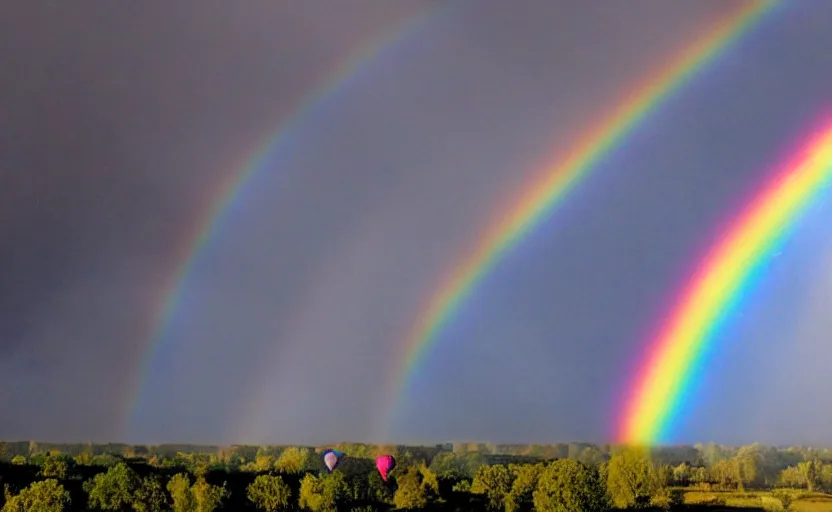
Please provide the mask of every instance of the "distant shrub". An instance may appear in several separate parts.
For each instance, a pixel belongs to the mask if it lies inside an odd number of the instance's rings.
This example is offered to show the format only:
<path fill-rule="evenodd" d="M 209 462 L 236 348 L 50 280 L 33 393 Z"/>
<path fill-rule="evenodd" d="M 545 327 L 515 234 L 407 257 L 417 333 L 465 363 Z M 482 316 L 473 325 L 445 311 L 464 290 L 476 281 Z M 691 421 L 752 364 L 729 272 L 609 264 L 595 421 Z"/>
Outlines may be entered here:
<path fill-rule="evenodd" d="M 780 502 L 781 506 L 781 510 L 789 510 L 794 499 L 796 494 L 783 490 L 776 490 L 771 493 L 772 497 Z"/>
<path fill-rule="evenodd" d="M 768 512 L 781 512 L 784 510 L 783 506 L 781 502 L 778 498 L 771 496 L 762 496 L 761 499 L 761 507 Z"/>
<path fill-rule="evenodd" d="M 664 510 L 669 510 L 680 506 L 684 504 L 684 489 L 664 488 L 659 490 L 650 498 L 650 505 L 656 508 L 660 508 Z"/>
<path fill-rule="evenodd" d="M 460 492 L 467 493 L 471 492 L 471 482 L 468 480 L 461 480 L 453 486 L 452 491 L 456 492 Z"/>

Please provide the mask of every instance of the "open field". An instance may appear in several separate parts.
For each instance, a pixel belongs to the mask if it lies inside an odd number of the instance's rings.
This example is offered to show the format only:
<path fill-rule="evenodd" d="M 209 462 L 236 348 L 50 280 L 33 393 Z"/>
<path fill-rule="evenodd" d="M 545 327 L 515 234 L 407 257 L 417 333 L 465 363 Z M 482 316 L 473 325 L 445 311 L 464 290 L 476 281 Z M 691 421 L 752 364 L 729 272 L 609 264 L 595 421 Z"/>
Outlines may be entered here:
<path fill-rule="evenodd" d="M 783 510 L 781 501 L 769 491 L 743 492 L 719 492 L 685 491 L 684 496 L 684 504 L 689 505 L 704 505 L 707 510 L 758 509 L 773 511 Z M 796 491 L 789 491 L 794 498 L 790 510 L 798 512 L 832 512 L 832 494 L 816 492 L 812 493 Z"/>

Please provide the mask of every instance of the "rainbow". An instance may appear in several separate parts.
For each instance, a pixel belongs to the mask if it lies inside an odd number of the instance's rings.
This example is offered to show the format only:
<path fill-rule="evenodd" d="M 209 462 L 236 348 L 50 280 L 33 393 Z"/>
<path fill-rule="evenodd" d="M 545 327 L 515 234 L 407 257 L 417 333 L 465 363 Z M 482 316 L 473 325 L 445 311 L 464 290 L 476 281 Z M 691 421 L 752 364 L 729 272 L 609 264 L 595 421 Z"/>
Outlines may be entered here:
<path fill-rule="evenodd" d="M 746 3 L 724 18 L 664 66 L 649 76 L 625 98 L 605 120 L 579 140 L 573 151 L 547 168 L 540 179 L 530 184 L 508 212 L 500 212 L 495 221 L 489 225 L 470 252 L 454 266 L 420 311 L 402 346 L 404 351 L 401 366 L 393 368 L 392 380 L 398 384 L 391 387 L 389 414 L 395 413 L 395 408 L 431 342 L 479 282 L 511 246 L 519 241 L 549 215 L 607 153 L 643 120 L 706 65 L 713 61 L 777 4 L 778 0 L 765 0 L 757 2 Z"/>
<path fill-rule="evenodd" d="M 386 49 L 396 47 L 441 12 L 449 10 L 443 6 L 422 11 L 398 27 L 387 31 L 367 43 L 330 71 L 318 87 L 310 92 L 271 134 L 261 140 L 241 165 L 232 166 L 234 170 L 216 188 L 206 206 L 195 216 L 194 229 L 189 235 L 182 237 L 183 242 L 175 252 L 173 260 L 179 262 L 162 287 L 155 313 L 151 315 L 154 320 L 132 382 L 128 387 L 127 397 L 124 403 L 122 427 L 126 437 L 140 408 L 140 401 L 147 373 L 158 352 L 170 324 L 181 303 L 183 291 L 194 264 L 214 237 L 218 227 L 233 204 L 239 202 L 243 190 L 256 174 L 265 170 L 282 143 L 286 142 L 291 131 L 313 111 L 321 107 L 348 84 L 350 78 L 358 74 L 372 63 L 380 60 Z"/>
<path fill-rule="evenodd" d="M 617 440 L 622 443 L 642 445 L 664 441 L 674 420 L 680 412 L 682 402 L 695 383 L 693 378 L 702 364 L 718 330 L 743 297 L 756 272 L 777 250 L 806 209 L 825 187 L 832 184 L 832 119 L 810 136 L 808 141 L 734 219 L 732 225 L 722 233 L 698 265 L 687 286 L 681 292 L 665 323 L 652 343 L 631 387 L 618 425 Z"/>

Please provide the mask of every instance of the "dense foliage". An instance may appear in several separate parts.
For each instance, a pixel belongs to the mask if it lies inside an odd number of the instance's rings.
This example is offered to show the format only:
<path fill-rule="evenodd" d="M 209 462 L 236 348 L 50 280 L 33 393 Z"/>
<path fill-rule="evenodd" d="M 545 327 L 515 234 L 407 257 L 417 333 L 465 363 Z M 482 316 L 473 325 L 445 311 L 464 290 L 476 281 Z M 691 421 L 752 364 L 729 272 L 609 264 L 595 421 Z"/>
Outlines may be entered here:
<path fill-rule="evenodd" d="M 680 509 L 690 502 L 723 507 L 732 499 L 764 510 L 785 510 L 801 500 L 823 500 L 832 489 L 832 451 L 803 448 L 778 449 L 759 445 L 732 448 L 710 444 L 704 445 L 646 449 L 575 444 L 515 446 L 455 444 L 430 447 L 378 446 L 342 443 L 336 447 L 348 456 L 334 472 L 326 472 L 320 455 L 325 447 L 210 447 L 188 446 L 65 445 L 26 443 L 0 443 L 0 480 L 3 484 L 2 512 L 53 512 L 80 510 L 155 512 L 211 512 L 217 510 L 308 510 L 314 512 L 400 510 L 583 512 L 633 508 Z M 385 483 L 373 466 L 374 457 L 383 453 L 395 454 L 399 464 Z"/>

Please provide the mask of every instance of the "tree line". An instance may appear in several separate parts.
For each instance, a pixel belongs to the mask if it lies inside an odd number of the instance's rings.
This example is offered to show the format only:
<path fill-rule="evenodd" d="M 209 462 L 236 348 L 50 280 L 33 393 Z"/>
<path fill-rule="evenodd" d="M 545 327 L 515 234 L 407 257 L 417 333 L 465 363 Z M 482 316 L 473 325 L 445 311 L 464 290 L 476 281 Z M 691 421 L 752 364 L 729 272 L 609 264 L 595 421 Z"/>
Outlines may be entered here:
<path fill-rule="evenodd" d="M 758 444 L 729 448 L 714 444 L 656 448 L 581 444 L 555 445 L 508 445 L 460 444 L 429 447 L 383 446 L 348 443 L 333 446 L 347 455 L 335 471 L 327 472 L 320 455 L 325 447 L 230 446 L 216 447 L 97 445 L 90 444 L 65 445 L 30 443 L 0 443 L 0 480 L 3 485 L 2 512 L 54 512 L 76 510 L 156 512 L 212 512 L 218 510 L 307 510 L 313 512 L 410 510 L 520 512 L 597 511 L 634 508 L 675 509 L 683 506 L 685 492 L 745 492 L 764 489 L 777 499 L 776 509 L 788 509 L 798 490 L 806 493 L 832 492 L 832 451 L 800 447 L 778 448 Z M 373 458 L 382 453 L 393 453 L 399 463 L 386 483 L 376 471 Z"/>

